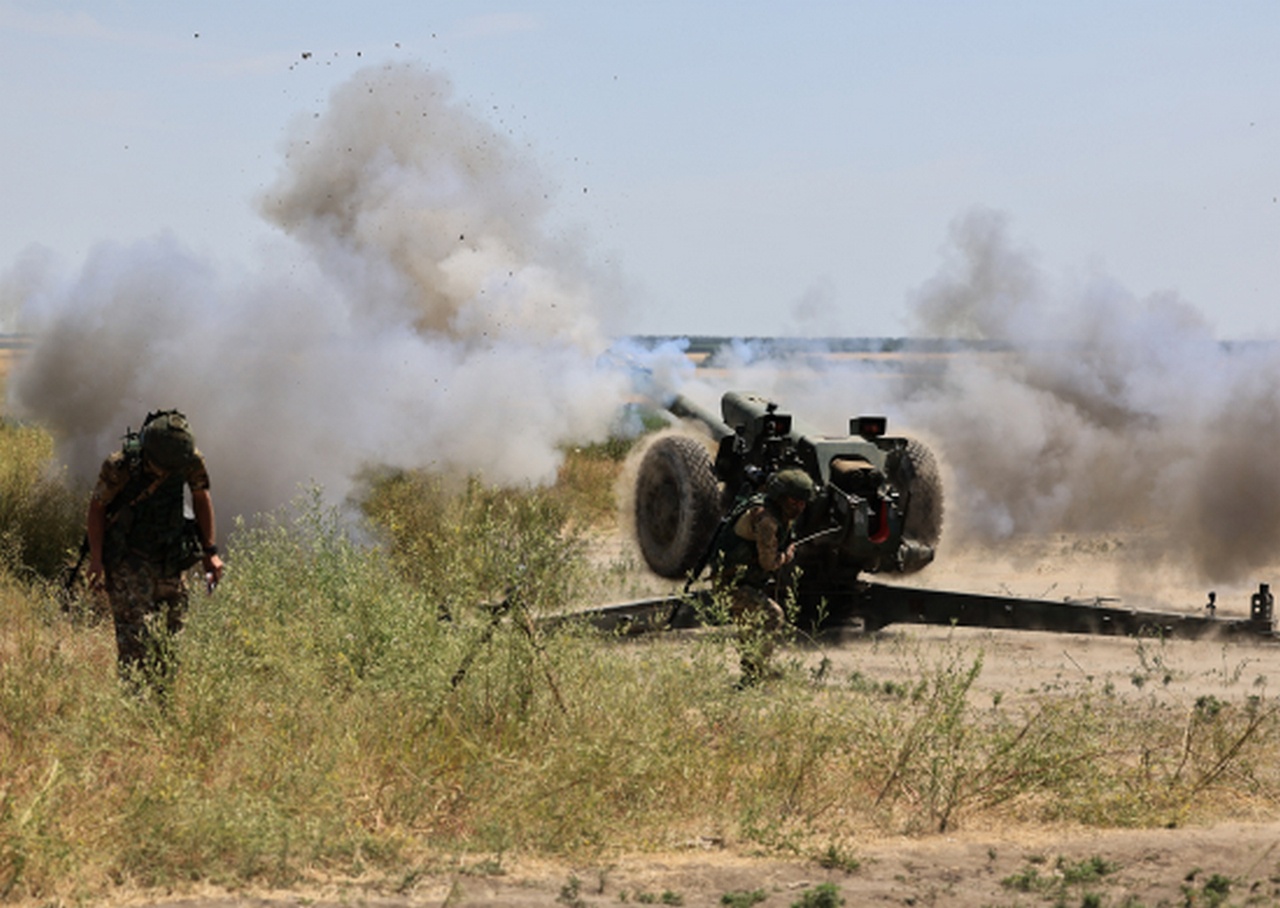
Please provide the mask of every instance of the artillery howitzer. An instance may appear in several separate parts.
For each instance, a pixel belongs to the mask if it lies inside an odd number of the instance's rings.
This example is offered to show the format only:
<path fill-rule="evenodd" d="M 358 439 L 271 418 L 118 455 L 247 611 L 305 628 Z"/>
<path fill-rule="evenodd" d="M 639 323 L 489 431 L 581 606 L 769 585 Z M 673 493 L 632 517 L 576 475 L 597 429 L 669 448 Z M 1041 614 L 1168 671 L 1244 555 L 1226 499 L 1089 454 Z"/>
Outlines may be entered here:
<path fill-rule="evenodd" d="M 674 417 L 696 422 L 707 433 L 716 453 L 697 437 L 676 434 L 659 437 L 646 450 L 638 472 L 635 507 L 636 531 L 643 558 L 655 574 L 672 579 L 700 575 L 717 528 L 736 500 L 759 492 L 772 474 L 784 468 L 801 468 L 811 477 L 818 491 L 794 529 L 798 544 L 794 580 L 800 605 L 825 609 L 855 589 L 860 573 L 911 574 L 931 563 L 941 530 L 943 503 L 938 467 L 929 449 L 917 440 L 886 436 L 887 419 L 875 415 L 851 418 L 848 437 L 831 437 L 805 429 L 769 399 L 751 393 L 729 392 L 722 397 L 720 418 L 678 395 L 665 406 Z"/>
<path fill-rule="evenodd" d="M 656 626 L 695 626 L 711 592 L 690 588 L 706 565 L 712 539 L 736 500 L 759 491 L 776 470 L 796 466 L 807 472 L 819 490 L 797 525 L 796 573 L 789 580 L 798 607 L 797 622 L 803 628 L 859 626 L 868 631 L 899 623 L 943 624 L 1074 633 L 1195 637 L 1214 635 L 1273 638 L 1273 595 L 1266 583 L 1252 596 L 1248 619 L 1218 619 L 1211 608 L 1203 615 L 1111 605 L 1102 599 L 1053 601 L 914 588 L 859 579 L 862 572 L 907 576 L 930 564 L 942 530 L 943 496 L 937 463 L 929 449 L 917 440 L 887 436 L 884 417 L 851 418 L 848 437 L 827 437 L 802 429 L 772 401 L 754 394 L 731 392 L 722 397 L 720 419 L 681 395 L 665 405 L 672 418 L 698 423 L 708 439 L 681 434 L 662 435 L 645 449 L 636 483 L 635 517 L 637 538 L 644 559 L 654 572 L 669 579 L 687 578 L 684 594 L 591 609 L 581 615 L 603 628 L 639 630 Z"/>

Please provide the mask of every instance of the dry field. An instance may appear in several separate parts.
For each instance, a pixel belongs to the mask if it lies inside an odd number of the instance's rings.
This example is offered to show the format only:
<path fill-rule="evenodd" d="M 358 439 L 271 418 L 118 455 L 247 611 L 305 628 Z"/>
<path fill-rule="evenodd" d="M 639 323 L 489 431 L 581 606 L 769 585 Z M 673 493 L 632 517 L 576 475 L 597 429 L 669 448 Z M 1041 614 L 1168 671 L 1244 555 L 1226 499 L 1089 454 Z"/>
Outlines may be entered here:
<path fill-rule="evenodd" d="M 833 884 L 847 905 L 1029 906 L 1034 905 L 1127 906 L 1280 905 L 1280 817 L 1244 815 L 1212 828 L 1104 830 L 1065 827 L 967 828 L 941 835 L 866 839 L 834 866 L 754 855 L 745 844 L 700 838 L 678 852 L 579 865 L 510 862 L 496 876 L 464 872 L 417 882 L 402 896 L 371 892 L 349 882 L 305 891 L 209 892 L 177 899 L 133 899 L 126 903 L 221 908 L 244 905 L 546 906 L 619 904 L 816 906 L 814 886 Z M 1176 641 L 1163 644 L 1124 639 L 1025 632 L 894 626 L 875 636 L 787 647 L 781 658 L 813 669 L 826 659 L 838 674 L 860 673 L 878 682 L 906 682 L 925 664 L 957 651 L 981 655 L 984 664 L 972 697 L 1011 703 L 1040 691 L 1106 686 L 1140 704 L 1187 710 L 1201 697 L 1242 698 L 1254 693 L 1270 696 L 1273 683 L 1280 683 L 1280 647 L 1260 642 Z M 1208 591 L 1136 568 L 1127 557 L 1133 539 L 1054 536 L 1018 539 L 998 549 L 964 549 L 946 541 L 936 563 L 914 579 L 934 588 L 1046 598 L 1116 596 L 1133 605 L 1199 610 Z M 638 570 L 639 557 L 625 538 L 600 539 L 598 554 L 621 566 L 614 577 L 624 598 L 661 591 L 665 585 Z M 1217 592 L 1220 616 L 1245 616 L 1256 583 L 1280 581 L 1280 561 L 1269 574 Z M 0 385 L 16 354 L 0 349 Z"/>
<path fill-rule="evenodd" d="M 745 844 L 700 838 L 679 852 L 612 859 L 596 864 L 511 863 L 502 875 L 457 874 L 420 882 L 403 896 L 374 895 L 349 885 L 303 892 L 210 893 L 208 897 L 153 904 L 225 908 L 242 905 L 494 906 L 504 908 L 635 904 L 792 906 L 817 897 L 823 884 L 835 886 L 845 905 L 1030 906 L 1034 905 L 1121 906 L 1280 905 L 1280 820 L 1269 816 L 1245 816 L 1213 827 L 1104 830 L 1071 827 L 965 828 L 950 834 L 865 839 L 838 866 L 824 867 L 810 859 L 755 856 Z M 1280 650 L 1270 643 L 1205 641 L 1141 642 L 1134 639 L 897 625 L 870 637 L 786 647 L 781 658 L 813 668 L 826 658 L 841 677 L 855 670 L 874 680 L 908 682 L 922 665 L 957 651 L 982 656 L 984 668 L 972 695 L 978 703 L 999 697 L 1007 703 L 1043 690 L 1069 691 L 1082 685 L 1109 686 L 1140 708 L 1190 709 L 1200 696 L 1231 698 L 1266 692 L 1280 677 Z M 1057 537 L 1021 540 L 1007 552 L 954 551 L 919 578 L 940 588 L 1049 597 L 1112 593 L 1119 574 L 1131 569 L 1117 558 L 1123 546 Z M 636 555 L 627 541 L 615 539 L 601 548 L 626 564 Z M 1247 594 L 1240 604 L 1223 599 L 1220 614 L 1247 612 Z M 637 576 L 633 590 L 657 591 L 662 583 Z"/>

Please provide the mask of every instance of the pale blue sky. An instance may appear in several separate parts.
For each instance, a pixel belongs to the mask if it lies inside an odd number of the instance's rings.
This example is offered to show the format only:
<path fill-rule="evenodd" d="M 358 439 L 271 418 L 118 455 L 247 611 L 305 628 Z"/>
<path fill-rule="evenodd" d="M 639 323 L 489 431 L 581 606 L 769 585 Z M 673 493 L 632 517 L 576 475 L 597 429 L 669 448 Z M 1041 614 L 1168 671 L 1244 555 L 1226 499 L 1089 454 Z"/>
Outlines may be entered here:
<path fill-rule="evenodd" d="M 407 60 L 444 72 L 477 115 L 511 133 L 558 185 L 557 218 L 589 228 L 592 257 L 620 268 L 634 302 L 622 328 L 637 333 L 900 335 L 911 298 L 940 269 L 951 223 L 978 205 L 1006 213 L 1015 243 L 1034 251 L 1045 276 L 1065 286 L 1101 271 L 1139 298 L 1171 290 L 1200 310 L 1223 338 L 1280 337 L 1280 2 L 632 2 L 215 2 L 0 0 L 0 271 L 33 242 L 53 249 L 73 266 L 98 241 L 126 242 L 167 232 L 213 262 L 244 262 L 268 231 L 253 202 L 280 170 L 280 143 L 290 119 L 322 111 L 330 91 L 360 66 Z"/>

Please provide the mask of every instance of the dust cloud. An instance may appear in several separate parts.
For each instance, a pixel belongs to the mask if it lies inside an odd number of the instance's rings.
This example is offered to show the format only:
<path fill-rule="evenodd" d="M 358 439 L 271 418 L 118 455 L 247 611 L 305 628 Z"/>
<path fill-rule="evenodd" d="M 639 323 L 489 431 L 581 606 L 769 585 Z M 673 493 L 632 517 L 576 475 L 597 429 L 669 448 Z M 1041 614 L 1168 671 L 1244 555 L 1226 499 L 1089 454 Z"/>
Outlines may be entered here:
<path fill-rule="evenodd" d="M 335 89 L 324 112 L 291 125 L 280 174 L 257 207 L 277 232 L 254 268 L 222 268 L 167 236 L 128 245 L 104 243 L 92 251 L 78 274 L 68 276 L 37 249 L 11 270 L 0 297 L 19 300 L 18 325 L 37 340 L 9 382 L 10 410 L 51 427 L 71 475 L 88 483 L 104 455 L 151 409 L 178 407 L 188 414 L 209 462 L 219 513 L 250 515 L 280 506 L 314 483 L 338 502 L 363 466 L 381 464 L 475 474 L 499 484 L 545 483 L 554 478 L 562 445 L 605 436 L 627 391 L 626 373 L 598 366 L 604 303 L 593 295 L 605 283 L 547 223 L 552 188 L 505 136 L 468 111 L 443 75 L 407 65 L 365 69 Z"/>
<path fill-rule="evenodd" d="M 951 494 L 962 502 L 963 530 L 993 540 L 1018 532 L 1089 532 L 1143 531 L 1152 535 L 1167 563 L 1192 567 L 1204 580 L 1230 581 L 1275 561 L 1280 544 L 1280 476 L 1273 454 L 1280 442 L 1280 364 L 1268 344 L 1222 344 L 1196 309 L 1169 292 L 1138 298 L 1102 275 L 1055 293 L 1036 267 L 1032 253 L 1013 247 L 1004 216 L 980 209 L 954 225 L 952 255 L 940 273 L 920 290 L 913 309 L 921 334 L 960 336 L 997 343 L 997 350 L 982 356 L 955 357 L 940 378 L 903 391 L 904 413 L 941 441 L 956 481 Z"/>

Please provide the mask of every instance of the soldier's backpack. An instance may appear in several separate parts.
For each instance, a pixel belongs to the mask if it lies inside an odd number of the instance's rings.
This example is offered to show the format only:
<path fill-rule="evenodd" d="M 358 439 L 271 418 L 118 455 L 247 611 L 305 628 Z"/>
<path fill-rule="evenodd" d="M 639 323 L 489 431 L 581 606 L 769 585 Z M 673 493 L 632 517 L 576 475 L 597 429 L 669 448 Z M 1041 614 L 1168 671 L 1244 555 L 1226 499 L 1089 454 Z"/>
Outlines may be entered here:
<path fill-rule="evenodd" d="M 195 454 L 194 438 L 184 415 L 176 410 L 150 412 L 138 432 L 126 431 L 121 452 L 129 474 L 128 482 L 107 507 L 107 532 L 104 541 L 104 561 L 109 565 L 131 560 L 151 562 L 164 576 L 176 576 L 199 562 L 202 557 L 202 543 L 196 521 L 186 514 L 184 505 L 185 469 Z M 147 458 L 167 472 L 157 477 L 144 468 Z"/>

